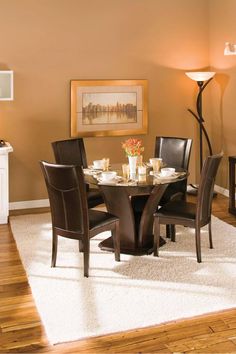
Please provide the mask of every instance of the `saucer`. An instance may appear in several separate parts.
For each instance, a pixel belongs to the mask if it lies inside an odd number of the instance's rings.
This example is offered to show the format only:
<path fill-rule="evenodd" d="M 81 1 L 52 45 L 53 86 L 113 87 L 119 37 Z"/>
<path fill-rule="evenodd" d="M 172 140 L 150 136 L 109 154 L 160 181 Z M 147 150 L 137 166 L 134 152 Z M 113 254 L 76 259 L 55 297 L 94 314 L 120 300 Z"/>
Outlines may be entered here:
<path fill-rule="evenodd" d="M 168 179 L 175 179 L 179 177 L 180 175 L 177 173 L 176 172 L 174 173 L 170 176 L 164 176 L 160 173 L 155 174 L 153 171 L 150 171 L 150 175 L 151 175 L 159 179 L 165 180 Z"/>
<path fill-rule="evenodd" d="M 88 168 L 92 170 L 96 170 L 101 171 L 104 169 L 102 168 L 98 168 L 93 165 L 89 165 Z"/>
<path fill-rule="evenodd" d="M 97 170 L 89 168 L 84 168 L 86 169 L 83 169 L 84 174 L 86 175 L 90 175 L 96 177 L 96 176 L 101 174 L 102 172 L 102 170 Z"/>
<path fill-rule="evenodd" d="M 176 172 L 174 173 L 170 176 L 162 176 L 161 173 L 155 174 L 154 175 L 152 170 L 150 173 L 150 175 L 152 175 L 157 178 L 161 180 L 171 180 L 175 179 L 182 178 L 185 176 L 186 176 L 186 172 L 182 171 L 180 172 Z"/>
<path fill-rule="evenodd" d="M 175 173 L 169 176 L 165 176 L 160 173 L 159 173 L 155 175 L 154 176 L 160 179 L 175 179 L 179 176 Z"/>
<path fill-rule="evenodd" d="M 116 184 L 124 180 L 123 179 L 121 176 L 117 176 L 113 178 L 108 180 L 104 179 L 100 177 L 97 177 L 98 182 L 102 184 Z"/>

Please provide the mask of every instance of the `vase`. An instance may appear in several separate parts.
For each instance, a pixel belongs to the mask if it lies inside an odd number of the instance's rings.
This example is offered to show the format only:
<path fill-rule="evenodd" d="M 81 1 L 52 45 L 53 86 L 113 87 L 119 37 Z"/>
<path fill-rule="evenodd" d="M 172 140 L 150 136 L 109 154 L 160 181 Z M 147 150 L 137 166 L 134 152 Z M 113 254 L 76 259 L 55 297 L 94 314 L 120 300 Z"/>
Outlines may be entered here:
<path fill-rule="evenodd" d="M 130 175 L 131 179 L 133 176 L 134 178 L 136 174 L 137 162 L 137 156 L 128 156 L 129 163 Z"/>

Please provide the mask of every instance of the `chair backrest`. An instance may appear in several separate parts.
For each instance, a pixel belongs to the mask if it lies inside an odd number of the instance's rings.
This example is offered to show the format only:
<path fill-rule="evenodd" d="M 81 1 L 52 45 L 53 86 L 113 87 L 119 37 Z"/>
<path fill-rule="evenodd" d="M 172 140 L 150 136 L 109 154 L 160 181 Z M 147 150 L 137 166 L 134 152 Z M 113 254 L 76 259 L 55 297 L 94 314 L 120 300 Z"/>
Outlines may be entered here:
<path fill-rule="evenodd" d="M 54 152 L 55 160 L 57 164 L 72 165 L 78 165 L 84 167 L 82 168 L 87 168 L 87 160 L 86 155 L 83 138 L 76 138 L 74 139 L 70 139 L 52 142 L 52 147 Z"/>
<path fill-rule="evenodd" d="M 163 161 L 169 166 L 178 168 L 182 168 L 188 170 L 189 163 L 192 144 L 192 139 L 187 138 L 173 137 L 169 137 L 157 136 L 156 138 L 154 155 L 163 159 Z"/>
<path fill-rule="evenodd" d="M 197 209 L 196 220 L 200 222 L 206 223 L 210 219 L 211 213 L 211 209 L 213 196 L 215 180 L 219 165 L 223 156 L 223 152 L 219 154 L 206 157 L 208 158 L 204 162 L 201 174 L 198 192 L 197 205 Z"/>
<path fill-rule="evenodd" d="M 69 165 L 61 165 L 49 163 L 44 161 L 39 161 L 43 172 L 48 193 L 52 217 L 52 221 L 53 227 L 72 232 L 85 234 L 89 227 L 87 198 L 86 194 L 83 171 L 81 166 Z"/>

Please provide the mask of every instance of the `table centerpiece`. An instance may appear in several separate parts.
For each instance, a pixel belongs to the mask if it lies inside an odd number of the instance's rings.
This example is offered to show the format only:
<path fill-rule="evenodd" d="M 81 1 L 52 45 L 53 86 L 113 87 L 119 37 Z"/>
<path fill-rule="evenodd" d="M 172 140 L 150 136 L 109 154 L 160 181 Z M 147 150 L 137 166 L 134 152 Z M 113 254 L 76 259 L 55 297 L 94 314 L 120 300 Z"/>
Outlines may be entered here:
<path fill-rule="evenodd" d="M 122 147 L 125 151 L 127 158 L 128 156 L 130 172 L 130 176 L 134 176 L 136 174 L 137 162 L 138 159 L 141 155 L 144 150 L 144 148 L 142 145 L 142 141 L 139 139 L 134 138 L 130 138 L 123 142 L 122 143 Z"/>

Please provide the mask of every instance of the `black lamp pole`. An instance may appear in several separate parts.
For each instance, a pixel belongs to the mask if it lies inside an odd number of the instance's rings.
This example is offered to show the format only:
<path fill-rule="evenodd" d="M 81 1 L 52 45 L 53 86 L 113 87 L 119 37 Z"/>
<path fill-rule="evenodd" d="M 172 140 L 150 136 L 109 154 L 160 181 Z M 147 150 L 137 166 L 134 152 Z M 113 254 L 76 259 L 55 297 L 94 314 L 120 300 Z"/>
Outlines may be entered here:
<path fill-rule="evenodd" d="M 200 171 L 202 170 L 203 162 L 203 135 L 205 136 L 208 147 L 209 153 L 209 155 L 212 155 L 212 149 L 209 137 L 207 132 L 204 126 L 204 120 L 202 114 L 202 92 L 212 79 L 213 78 L 211 78 L 204 83 L 204 81 L 197 81 L 198 86 L 199 88 L 199 92 L 197 98 L 196 104 L 197 114 L 195 113 L 190 109 L 187 110 L 195 117 L 199 124 L 199 139 L 200 165 Z"/>
<path fill-rule="evenodd" d="M 186 72 L 186 75 L 193 80 L 197 82 L 199 90 L 196 103 L 196 107 L 197 113 L 193 112 L 191 109 L 187 109 L 194 117 L 197 121 L 199 125 L 199 152 L 200 172 L 201 172 L 203 164 L 203 137 L 205 137 L 209 152 L 210 157 L 213 154 L 211 145 L 210 140 L 208 134 L 204 125 L 204 121 L 202 113 L 202 95 L 203 91 L 210 82 L 215 74 L 215 72 Z M 193 190 L 187 192 L 190 194 L 192 194 L 196 195 L 198 190 L 198 187 L 191 184 L 190 184 L 193 188 Z M 218 193 L 214 192 L 213 194 L 214 196 Z"/>

